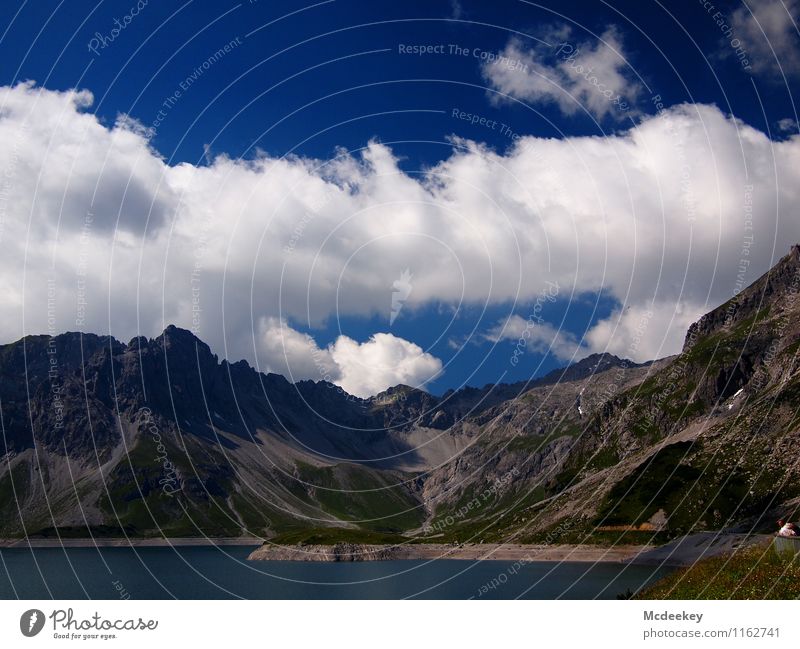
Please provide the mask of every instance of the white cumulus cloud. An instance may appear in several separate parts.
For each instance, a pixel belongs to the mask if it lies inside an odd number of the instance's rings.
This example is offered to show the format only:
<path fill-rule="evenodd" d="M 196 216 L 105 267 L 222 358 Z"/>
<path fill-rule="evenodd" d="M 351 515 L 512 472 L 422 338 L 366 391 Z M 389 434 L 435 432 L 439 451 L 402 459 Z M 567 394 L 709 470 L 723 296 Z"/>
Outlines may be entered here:
<path fill-rule="evenodd" d="M 400 383 L 421 389 L 442 372 L 442 362 L 413 343 L 388 333 L 375 333 L 366 342 L 360 343 L 342 334 L 331 344 L 325 348 L 320 348 L 312 337 L 290 327 L 286 321 L 279 318 L 269 317 L 262 320 L 261 335 L 263 353 L 260 358 L 265 365 L 263 369 L 283 374 L 295 381 L 303 379 L 324 380 L 337 384 L 350 394 L 361 397 L 372 396 Z"/>
<path fill-rule="evenodd" d="M 576 39 L 570 27 L 564 27 L 544 34 L 542 40 L 532 47 L 525 44 L 518 38 L 512 38 L 501 53 L 501 59 L 483 64 L 483 75 L 493 88 L 509 97 L 531 103 L 554 104 L 567 116 L 584 110 L 598 119 L 610 116 L 618 119 L 635 114 L 635 103 L 641 91 L 640 85 L 631 71 L 619 32 L 615 27 L 608 27 L 597 39 Z"/>
<path fill-rule="evenodd" d="M 346 391 L 357 396 L 366 396 L 378 393 L 393 385 L 402 384 L 421 387 L 441 373 L 442 367 L 441 361 L 430 354 L 426 353 L 417 345 L 388 333 L 376 333 L 367 342 L 359 343 L 346 336 L 339 336 L 330 349 L 331 356 L 341 373 L 337 383 Z"/>

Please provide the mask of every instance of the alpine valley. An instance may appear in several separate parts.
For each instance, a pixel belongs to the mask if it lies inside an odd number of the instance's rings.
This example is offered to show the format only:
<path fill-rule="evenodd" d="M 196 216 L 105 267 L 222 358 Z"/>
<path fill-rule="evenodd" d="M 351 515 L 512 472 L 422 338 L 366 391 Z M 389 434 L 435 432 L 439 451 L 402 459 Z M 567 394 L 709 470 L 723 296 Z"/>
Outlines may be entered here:
<path fill-rule="evenodd" d="M 0 347 L 0 424 L 0 537 L 256 537 L 279 543 L 389 543 L 408 540 L 436 543 L 484 543 L 599 542 L 621 538 L 668 540 L 695 531 L 727 529 L 770 530 L 777 512 L 790 517 L 800 501 L 797 469 L 800 458 L 800 299 L 800 247 L 795 246 L 766 275 L 690 327 L 681 354 L 640 365 L 607 354 L 593 355 L 533 382 L 460 389 L 437 397 L 401 384 L 369 399 L 355 398 L 330 383 L 306 381 L 293 384 L 280 375 L 258 373 L 245 362 L 221 361 L 189 331 L 170 326 L 157 339 L 136 338 L 125 344 L 109 337 L 76 333 L 29 337 Z"/>

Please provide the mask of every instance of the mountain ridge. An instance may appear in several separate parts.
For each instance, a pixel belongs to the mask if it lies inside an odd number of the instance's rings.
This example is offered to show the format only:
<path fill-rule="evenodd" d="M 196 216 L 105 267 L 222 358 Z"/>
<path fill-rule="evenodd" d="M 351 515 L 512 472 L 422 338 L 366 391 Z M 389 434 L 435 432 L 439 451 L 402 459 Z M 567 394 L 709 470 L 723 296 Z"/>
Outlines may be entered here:
<path fill-rule="evenodd" d="M 439 542 L 581 541 L 631 535 L 664 537 L 699 530 L 745 525 L 757 529 L 773 511 L 789 512 L 800 502 L 798 409 L 800 405 L 800 248 L 794 245 L 769 273 L 691 326 L 681 355 L 637 365 L 609 354 L 593 355 L 530 382 L 462 389 L 438 397 L 408 386 L 395 386 L 369 399 L 353 398 L 331 383 L 304 381 L 293 384 L 280 375 L 259 373 L 246 362 L 221 360 L 190 332 L 171 326 L 154 339 L 135 337 L 128 344 L 93 334 L 25 337 L 25 342 L 0 346 L 0 411 L 3 434 L 0 467 L 0 535 L 258 536 L 288 543 L 305 539 L 366 542 L 400 537 Z"/>

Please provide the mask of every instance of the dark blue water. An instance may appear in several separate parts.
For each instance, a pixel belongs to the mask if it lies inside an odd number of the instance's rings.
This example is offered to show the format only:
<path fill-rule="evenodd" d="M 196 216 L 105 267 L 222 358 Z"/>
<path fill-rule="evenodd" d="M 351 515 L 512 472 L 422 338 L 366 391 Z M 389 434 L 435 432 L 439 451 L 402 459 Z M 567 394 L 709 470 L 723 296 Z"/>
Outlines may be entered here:
<path fill-rule="evenodd" d="M 264 599 L 396 599 L 413 597 L 431 599 L 556 599 L 612 599 L 628 590 L 634 591 L 664 574 L 665 570 L 616 564 L 556 563 L 518 563 L 503 561 L 465 561 L 453 560 L 344 563 L 268 562 L 245 560 L 253 548 L 230 546 L 226 547 L 144 548 L 76 548 L 0 549 L 0 599 L 116 599 L 122 597 L 133 599 L 216 599 L 239 598 Z"/>

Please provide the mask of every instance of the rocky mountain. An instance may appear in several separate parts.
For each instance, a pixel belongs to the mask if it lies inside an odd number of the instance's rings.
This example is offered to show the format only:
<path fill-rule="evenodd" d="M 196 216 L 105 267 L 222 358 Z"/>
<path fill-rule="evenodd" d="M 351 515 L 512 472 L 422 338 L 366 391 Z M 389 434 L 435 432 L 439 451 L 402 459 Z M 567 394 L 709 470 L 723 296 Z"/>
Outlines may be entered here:
<path fill-rule="evenodd" d="M 369 399 L 355 398 L 330 383 L 306 381 L 292 384 L 280 375 L 258 373 L 245 362 L 220 361 L 203 342 L 187 331 L 169 326 L 157 339 L 136 338 L 125 344 L 111 338 L 78 333 L 28 337 L 0 348 L 0 535 L 258 536 L 283 541 L 382 540 L 413 536 L 433 541 L 502 540 L 581 540 L 621 534 L 678 534 L 690 530 L 764 524 L 764 516 L 796 506 L 798 490 L 800 378 L 797 361 L 800 338 L 800 248 L 795 247 L 768 274 L 690 327 L 681 355 L 641 365 L 606 354 L 595 355 L 532 382 L 452 390 L 440 397 L 399 385 Z"/>
<path fill-rule="evenodd" d="M 590 424 L 572 449 L 547 490 L 548 497 L 507 524 L 524 539 L 568 528 L 571 536 L 584 538 L 599 531 L 660 530 L 672 535 L 696 530 L 735 527 L 771 530 L 778 515 L 789 516 L 797 509 L 800 493 L 800 434 L 798 416 L 800 404 L 800 298 L 800 247 L 794 245 L 789 254 L 754 284 L 689 327 L 682 353 L 636 384 L 624 388 L 595 411 Z"/>

